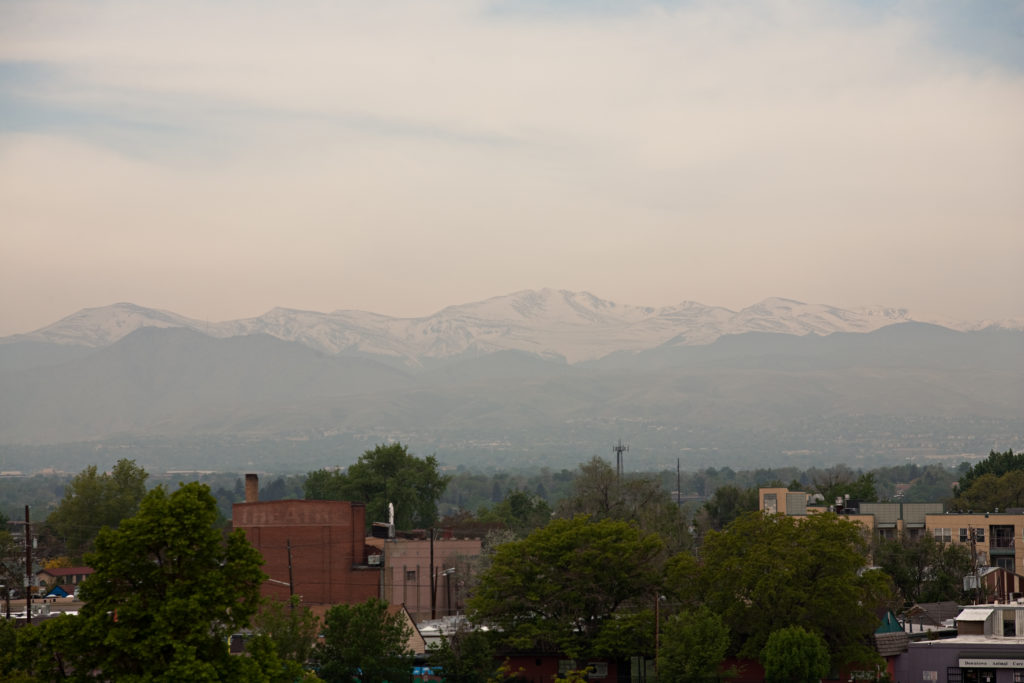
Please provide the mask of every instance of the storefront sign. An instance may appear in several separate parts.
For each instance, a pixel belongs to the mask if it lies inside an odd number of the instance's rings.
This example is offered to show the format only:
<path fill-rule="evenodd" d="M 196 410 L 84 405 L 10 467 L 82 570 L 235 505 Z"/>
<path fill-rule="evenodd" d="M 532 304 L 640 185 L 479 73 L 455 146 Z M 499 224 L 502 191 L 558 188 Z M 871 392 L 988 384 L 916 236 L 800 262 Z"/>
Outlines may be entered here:
<path fill-rule="evenodd" d="M 1024 668 L 1024 658 L 973 658 L 959 658 L 959 668 Z"/>

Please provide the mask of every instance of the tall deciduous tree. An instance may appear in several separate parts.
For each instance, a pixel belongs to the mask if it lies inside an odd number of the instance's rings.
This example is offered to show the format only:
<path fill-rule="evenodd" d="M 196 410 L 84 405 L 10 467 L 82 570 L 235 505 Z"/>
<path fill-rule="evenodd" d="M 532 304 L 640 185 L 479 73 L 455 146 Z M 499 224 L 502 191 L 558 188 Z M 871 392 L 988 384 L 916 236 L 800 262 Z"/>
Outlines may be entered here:
<path fill-rule="evenodd" d="M 716 489 L 712 495 L 703 505 L 697 522 L 705 529 L 721 530 L 740 515 L 758 509 L 758 490 L 752 487 L 744 488 L 732 485 L 725 485 Z"/>
<path fill-rule="evenodd" d="M 413 661 L 413 654 L 407 645 L 411 632 L 402 613 L 389 611 L 387 602 L 372 598 L 364 603 L 351 605 L 344 604 L 333 607 L 325 614 L 323 642 L 317 646 L 314 655 L 320 678 L 329 683 L 350 683 L 355 680 L 367 683 L 407 680 Z"/>
<path fill-rule="evenodd" d="M 552 515 L 552 510 L 546 501 L 539 497 L 518 489 L 512 489 L 502 501 L 490 508 L 481 508 L 477 516 L 480 523 L 494 522 L 503 524 L 517 535 L 525 534 L 550 522 Z"/>
<path fill-rule="evenodd" d="M 684 600 L 696 597 L 721 616 L 732 634 L 734 650 L 741 656 L 756 658 L 772 632 L 792 625 L 801 624 L 822 633 L 837 664 L 876 662 L 877 656 L 866 643 L 877 625 L 876 608 L 889 599 L 889 578 L 879 570 L 865 570 L 869 548 L 862 526 L 829 513 L 798 518 L 754 512 L 741 516 L 721 532 L 710 532 L 703 543 L 700 562 L 676 560 L 671 566 L 670 581 Z"/>
<path fill-rule="evenodd" d="M 1019 507 L 1024 505 L 1024 470 L 1015 469 L 998 476 L 992 473 L 986 473 L 974 478 L 970 486 L 964 490 L 958 490 L 958 495 L 953 501 L 951 507 L 957 510 L 968 510 L 989 511 L 1004 510 L 1009 507 Z"/>
<path fill-rule="evenodd" d="M 986 474 L 991 474 L 998 478 L 1013 470 L 1024 470 L 1024 453 L 1016 454 L 1010 449 L 1004 452 L 999 452 L 992 450 L 987 458 L 968 468 L 959 480 L 957 489 L 959 494 L 969 489 L 976 479 Z"/>
<path fill-rule="evenodd" d="M 266 637 L 273 643 L 277 653 L 281 659 L 304 666 L 310 658 L 314 648 L 319 630 L 319 621 L 309 608 L 301 605 L 299 596 L 292 596 L 290 603 L 285 604 L 274 600 L 264 599 L 257 614 L 253 619 L 253 627 L 257 633 Z"/>
<path fill-rule="evenodd" d="M 588 463 L 582 464 L 569 494 L 557 507 L 557 515 L 567 518 L 581 514 L 588 515 L 595 519 L 612 519 L 634 523 L 646 532 L 660 534 L 671 552 L 690 547 L 691 541 L 686 520 L 679 507 L 672 499 L 670 493 L 663 488 L 657 476 L 629 474 L 620 477 L 607 461 L 594 456 Z"/>
<path fill-rule="evenodd" d="M 632 654 L 633 643 L 623 643 L 626 652 L 615 653 L 615 643 L 601 636 L 608 629 L 615 629 L 619 616 L 631 614 L 650 604 L 660 583 L 660 559 L 664 542 L 655 534 L 649 534 L 626 522 L 609 519 L 595 520 L 581 514 L 571 519 L 557 519 L 523 539 L 499 545 L 468 604 L 471 619 L 498 626 L 503 640 L 516 647 L 553 646 L 573 658 L 593 654 L 598 643 L 606 654 Z"/>
<path fill-rule="evenodd" d="M 93 542 L 102 527 L 116 528 L 122 520 L 135 514 L 146 492 L 145 481 L 149 475 L 131 459 L 120 459 L 110 473 L 99 473 L 95 465 L 90 466 L 76 476 L 66 488 L 64 497 L 58 507 L 48 516 L 46 523 L 58 537 L 64 540 L 68 553 L 79 558 L 92 547 Z"/>
<path fill-rule="evenodd" d="M 770 683 L 816 683 L 828 675 L 830 667 L 830 658 L 828 649 L 821 635 L 798 626 L 792 626 L 772 632 L 761 654 L 761 660 L 765 669 L 766 681 Z"/>
<path fill-rule="evenodd" d="M 847 466 L 840 464 L 824 470 L 813 469 L 808 473 L 812 481 L 815 491 L 823 496 L 825 505 L 833 505 L 836 499 L 848 497 L 852 500 L 863 501 L 873 501 L 877 499 L 875 484 L 875 477 L 873 473 L 857 474 Z"/>
<path fill-rule="evenodd" d="M 227 637 L 248 624 L 258 605 L 262 558 L 239 530 L 225 538 L 213 527 L 217 516 L 216 502 L 205 485 L 190 482 L 169 494 L 161 487 L 148 492 L 136 516 L 123 521 L 118 529 L 103 529 L 96 541 L 96 551 L 85 557 L 95 571 L 84 582 L 81 589 L 86 604 L 81 613 L 78 643 L 84 645 L 76 672 L 93 672 L 103 680 L 240 680 L 261 678 L 250 659 L 230 656 Z"/>
<path fill-rule="evenodd" d="M 669 618 L 662 628 L 658 670 L 659 676 L 671 681 L 691 681 L 714 680 L 720 665 L 725 658 L 730 644 L 729 630 L 720 617 L 706 607 L 702 606 L 695 610 L 682 612 Z"/>
<path fill-rule="evenodd" d="M 437 503 L 449 480 L 447 476 L 440 474 L 438 461 L 432 455 L 422 459 L 410 453 L 405 445 L 396 443 L 387 445 L 379 445 L 367 451 L 344 473 L 335 471 L 321 470 L 309 473 L 304 487 L 306 499 L 337 500 L 349 500 L 366 504 L 368 526 L 375 521 L 386 521 L 388 517 L 388 502 L 395 505 L 395 525 L 400 528 L 425 528 L 434 526 L 437 520 Z"/>
<path fill-rule="evenodd" d="M 917 539 L 902 538 L 879 541 L 873 554 L 875 563 L 891 577 L 899 597 L 906 603 L 951 601 L 960 600 L 963 595 L 963 579 L 971 570 L 972 562 L 968 548 L 963 545 L 952 543 L 942 543 L 928 533 Z"/>
<path fill-rule="evenodd" d="M 492 679 L 498 667 L 494 657 L 493 633 L 469 628 L 461 623 L 456 631 L 449 636 L 442 635 L 440 643 L 428 645 L 429 659 L 430 665 L 440 667 L 443 673 L 444 680 L 454 683 L 475 683 Z"/>

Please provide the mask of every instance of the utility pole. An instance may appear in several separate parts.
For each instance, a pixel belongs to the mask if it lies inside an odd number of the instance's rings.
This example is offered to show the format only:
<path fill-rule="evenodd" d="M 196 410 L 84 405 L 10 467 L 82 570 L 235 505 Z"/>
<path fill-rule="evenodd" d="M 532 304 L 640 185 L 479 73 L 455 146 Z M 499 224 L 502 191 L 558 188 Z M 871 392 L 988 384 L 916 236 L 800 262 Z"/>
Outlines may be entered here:
<path fill-rule="evenodd" d="M 434 535 L 435 530 L 432 526 L 429 531 L 430 533 L 429 557 L 430 567 L 430 586 L 431 620 L 436 619 L 436 582 L 434 560 Z"/>
<path fill-rule="evenodd" d="M 292 551 L 289 537 L 286 542 L 288 565 L 289 594 L 290 598 L 289 602 L 291 611 L 294 611 L 295 605 L 293 598 L 294 598 L 294 585 L 293 574 Z"/>
<path fill-rule="evenodd" d="M 629 445 L 622 445 L 621 438 L 613 448 L 613 450 L 616 454 L 617 476 L 621 478 L 623 471 L 623 453 L 629 451 Z"/>
<path fill-rule="evenodd" d="M 30 509 L 29 505 L 25 505 L 25 537 L 26 559 L 26 579 L 25 583 L 26 593 L 26 608 L 27 624 L 31 626 L 32 620 L 31 600 L 32 576 L 32 547 L 31 536 Z"/>

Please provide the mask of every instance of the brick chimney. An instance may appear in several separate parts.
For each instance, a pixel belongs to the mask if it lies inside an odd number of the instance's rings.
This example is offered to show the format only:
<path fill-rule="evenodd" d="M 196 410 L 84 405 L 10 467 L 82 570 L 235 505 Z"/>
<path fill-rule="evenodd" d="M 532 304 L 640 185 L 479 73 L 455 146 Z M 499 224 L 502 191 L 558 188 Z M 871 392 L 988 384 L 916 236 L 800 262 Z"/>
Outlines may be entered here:
<path fill-rule="evenodd" d="M 258 475 L 254 473 L 248 473 L 245 477 L 245 503 L 255 503 L 259 501 L 259 497 L 258 493 L 259 489 L 259 482 Z"/>

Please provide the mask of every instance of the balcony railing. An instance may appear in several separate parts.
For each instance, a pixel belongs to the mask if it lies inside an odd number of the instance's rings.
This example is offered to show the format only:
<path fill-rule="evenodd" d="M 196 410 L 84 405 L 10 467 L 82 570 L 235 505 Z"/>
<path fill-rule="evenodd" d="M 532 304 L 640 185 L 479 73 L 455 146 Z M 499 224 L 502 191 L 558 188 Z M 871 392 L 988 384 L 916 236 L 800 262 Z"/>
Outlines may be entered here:
<path fill-rule="evenodd" d="M 993 537 L 990 541 L 989 547 L 991 555 L 1007 556 L 1011 556 L 1015 554 L 1015 545 L 1013 537 Z"/>

